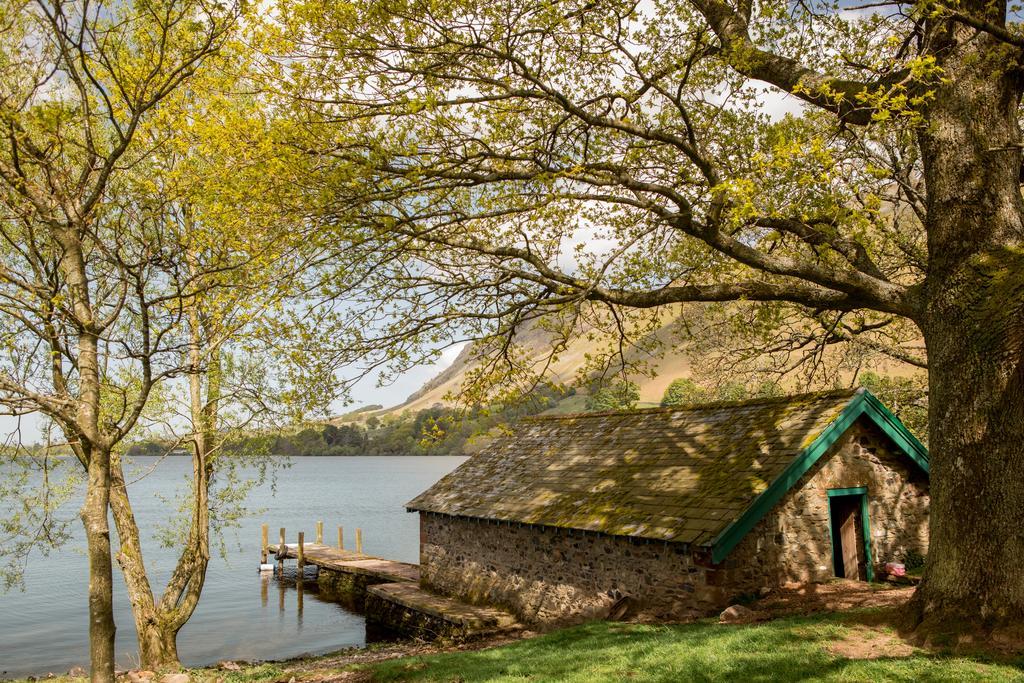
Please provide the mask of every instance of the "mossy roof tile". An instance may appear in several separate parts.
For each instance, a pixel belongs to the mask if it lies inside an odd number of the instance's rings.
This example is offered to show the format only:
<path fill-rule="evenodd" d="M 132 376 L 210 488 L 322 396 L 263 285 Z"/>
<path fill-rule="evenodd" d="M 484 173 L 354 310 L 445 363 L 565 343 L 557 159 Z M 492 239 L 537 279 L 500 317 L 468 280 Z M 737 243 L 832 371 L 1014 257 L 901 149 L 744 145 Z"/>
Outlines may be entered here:
<path fill-rule="evenodd" d="M 512 434 L 500 438 L 406 505 L 412 510 L 569 528 L 690 543 L 714 537 L 734 520 L 849 404 L 855 392 L 841 391 L 738 403 L 724 403 L 629 412 L 532 418 L 521 421 Z"/>

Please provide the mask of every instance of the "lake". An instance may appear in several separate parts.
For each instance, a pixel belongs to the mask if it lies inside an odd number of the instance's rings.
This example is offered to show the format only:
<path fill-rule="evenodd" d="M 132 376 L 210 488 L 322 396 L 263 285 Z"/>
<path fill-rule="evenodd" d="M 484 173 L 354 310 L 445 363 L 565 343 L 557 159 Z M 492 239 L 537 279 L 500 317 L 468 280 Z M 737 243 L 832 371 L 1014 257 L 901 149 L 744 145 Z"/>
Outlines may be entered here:
<path fill-rule="evenodd" d="M 317 521 L 323 519 L 325 543 L 336 542 L 337 525 L 344 526 L 346 548 L 353 548 L 355 527 L 362 528 L 365 553 L 408 562 L 418 562 L 418 517 L 405 511 L 403 504 L 464 461 L 464 457 L 416 456 L 408 457 L 328 457 L 292 459 L 290 468 L 278 472 L 275 492 L 269 484 L 251 492 L 246 507 L 261 511 L 242 520 L 240 529 L 228 531 L 226 558 L 213 551 L 203 594 L 195 614 L 178 635 L 178 648 L 183 665 L 200 666 L 223 660 L 277 659 L 366 644 L 365 619 L 333 602 L 319 599 L 308 581 L 300 613 L 294 582 L 258 574 L 260 524 L 269 523 L 271 544 L 277 543 L 279 526 L 287 529 L 288 542 L 295 542 L 299 530 L 312 542 Z M 0 678 L 65 672 L 73 666 L 87 666 L 87 564 L 80 525 L 75 524 L 76 540 L 46 558 L 34 553 L 29 560 L 24 589 L 0 593 Z M 159 593 L 176 560 L 176 552 L 162 548 L 149 532 L 169 517 L 167 499 L 182 494 L 191 463 L 188 457 L 134 459 L 137 468 L 154 470 L 128 487 L 143 536 L 143 547 L 154 591 Z M 118 668 L 132 668 L 138 664 L 135 631 L 119 568 L 114 565 Z"/>

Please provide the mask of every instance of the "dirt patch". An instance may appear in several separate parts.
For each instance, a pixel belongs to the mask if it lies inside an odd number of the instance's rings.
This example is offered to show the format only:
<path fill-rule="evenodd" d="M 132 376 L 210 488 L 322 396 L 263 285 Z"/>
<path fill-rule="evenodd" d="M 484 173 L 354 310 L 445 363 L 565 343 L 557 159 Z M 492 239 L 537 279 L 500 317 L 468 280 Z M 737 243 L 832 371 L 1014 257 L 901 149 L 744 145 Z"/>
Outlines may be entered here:
<path fill-rule="evenodd" d="M 757 610 L 769 613 L 773 617 L 809 614 L 819 612 L 842 611 L 863 608 L 890 608 L 901 607 L 907 604 L 914 592 L 914 587 L 892 587 L 842 579 L 838 579 L 829 583 L 806 584 L 779 589 L 751 606 Z"/>
<path fill-rule="evenodd" d="M 865 626 L 857 626 L 849 629 L 842 639 L 835 641 L 828 645 L 826 649 L 833 654 L 849 659 L 901 658 L 910 656 L 915 653 L 916 649 L 894 633 L 875 629 Z"/>
<path fill-rule="evenodd" d="M 828 583 L 799 585 L 780 589 L 751 606 L 772 618 L 827 612 L 843 612 L 875 608 L 869 612 L 857 611 L 843 615 L 843 621 L 847 626 L 842 637 L 826 645 L 826 650 L 834 655 L 849 659 L 901 658 L 913 655 L 918 649 L 905 639 L 899 628 L 900 610 L 907 605 L 913 594 L 914 587 L 895 587 L 838 579 Z"/>

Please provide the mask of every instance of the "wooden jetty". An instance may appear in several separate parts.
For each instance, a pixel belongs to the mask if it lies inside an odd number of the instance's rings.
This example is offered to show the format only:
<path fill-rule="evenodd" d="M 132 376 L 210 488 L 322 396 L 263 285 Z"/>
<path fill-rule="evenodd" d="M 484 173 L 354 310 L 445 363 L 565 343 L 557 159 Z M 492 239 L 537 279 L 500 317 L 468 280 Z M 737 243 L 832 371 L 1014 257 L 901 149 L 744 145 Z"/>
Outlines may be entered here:
<path fill-rule="evenodd" d="M 301 588 L 305 565 L 317 566 L 317 583 L 320 590 L 365 613 L 367 618 L 402 634 L 425 638 L 438 637 L 462 639 L 521 628 L 512 615 L 499 609 L 472 605 L 425 590 L 420 584 L 420 569 L 418 565 L 373 556 L 362 553 L 362 534 L 360 529 L 355 530 L 356 550 L 345 550 L 342 527 L 338 527 L 338 547 L 323 544 L 323 524 L 317 522 L 315 543 L 305 543 L 304 532 L 298 532 L 298 543 L 285 543 L 285 528 L 280 529 L 279 543 L 274 546 L 268 545 L 268 529 L 265 523 L 262 530 L 261 568 L 265 566 L 272 551 L 277 562 L 278 572 L 282 574 L 285 561 L 296 560 L 298 571 L 299 601 L 303 600 Z"/>
<path fill-rule="evenodd" d="M 307 544 L 302 548 L 303 565 L 315 565 L 322 569 L 380 578 L 382 582 L 409 582 L 418 583 L 420 576 L 418 565 L 380 558 L 364 554 L 315 543 Z M 285 545 L 283 551 L 279 548 L 274 556 L 280 561 L 300 558 L 300 547 L 298 543 Z"/>

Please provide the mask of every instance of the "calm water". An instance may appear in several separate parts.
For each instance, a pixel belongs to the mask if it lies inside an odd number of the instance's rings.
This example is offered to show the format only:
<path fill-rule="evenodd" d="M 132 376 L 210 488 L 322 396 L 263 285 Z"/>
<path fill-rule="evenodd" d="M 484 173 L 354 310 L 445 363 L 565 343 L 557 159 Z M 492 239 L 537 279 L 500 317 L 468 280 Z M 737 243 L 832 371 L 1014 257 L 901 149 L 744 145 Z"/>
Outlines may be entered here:
<path fill-rule="evenodd" d="M 346 547 L 353 547 L 355 527 L 362 527 L 364 553 L 411 562 L 418 562 L 418 522 L 415 515 L 405 512 L 403 504 L 462 462 L 462 457 L 343 457 L 292 459 L 291 467 L 278 473 L 275 493 L 269 484 L 252 492 L 246 507 L 262 511 L 242 521 L 240 529 L 227 532 L 227 558 L 212 557 L 201 601 L 192 619 L 178 635 L 179 655 L 185 665 L 203 665 L 226 659 L 274 659 L 365 644 L 364 618 L 335 603 L 322 600 L 306 586 L 300 613 L 294 583 L 258 575 L 260 523 L 271 525 L 270 542 L 276 543 L 279 527 L 286 526 L 290 543 L 301 529 L 313 541 L 316 520 L 324 520 L 326 543 L 336 539 L 337 525 L 345 527 Z M 81 532 L 76 539 L 58 553 L 30 558 L 24 589 L 0 594 L 0 678 L 65 671 L 74 665 L 87 665 L 87 564 Z M 182 492 L 184 478 L 191 465 L 188 458 L 136 459 L 140 467 L 156 466 L 152 473 L 129 487 L 136 516 L 143 531 L 144 554 L 157 593 L 174 565 L 176 552 L 162 549 L 147 531 L 167 518 L 167 505 L 162 498 Z M 137 663 L 134 628 L 126 595 L 115 564 L 117 643 L 118 666 L 125 669 Z"/>

